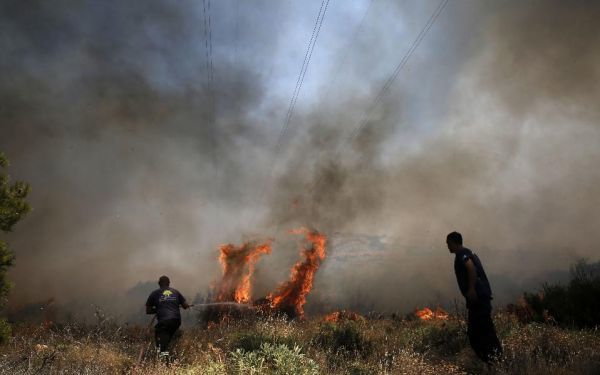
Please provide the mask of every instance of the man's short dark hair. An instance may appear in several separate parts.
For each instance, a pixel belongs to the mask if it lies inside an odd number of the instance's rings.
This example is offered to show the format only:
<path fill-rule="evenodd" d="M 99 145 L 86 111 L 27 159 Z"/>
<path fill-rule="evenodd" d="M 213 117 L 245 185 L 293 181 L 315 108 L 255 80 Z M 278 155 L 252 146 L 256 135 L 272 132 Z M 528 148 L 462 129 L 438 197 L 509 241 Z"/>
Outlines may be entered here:
<path fill-rule="evenodd" d="M 169 286 L 170 284 L 170 280 L 166 275 L 165 277 L 164 275 L 160 277 L 158 281 L 159 286 Z"/>
<path fill-rule="evenodd" d="M 455 232 L 452 232 L 447 235 L 447 242 L 451 242 L 455 244 L 462 245 L 463 243 L 462 235 L 458 232 L 454 231 Z"/>

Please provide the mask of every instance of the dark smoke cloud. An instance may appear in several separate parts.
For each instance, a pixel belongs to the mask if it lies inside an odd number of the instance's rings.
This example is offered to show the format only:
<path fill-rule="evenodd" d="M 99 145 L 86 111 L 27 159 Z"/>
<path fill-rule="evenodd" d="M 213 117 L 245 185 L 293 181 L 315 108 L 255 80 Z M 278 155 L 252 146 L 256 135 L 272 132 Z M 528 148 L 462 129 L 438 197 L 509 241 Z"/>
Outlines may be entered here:
<path fill-rule="evenodd" d="M 177 273 L 180 286 L 187 280 L 190 293 L 209 283 L 219 270 L 210 251 L 227 235 L 220 220 L 242 217 L 248 185 L 258 185 L 269 137 L 264 131 L 263 119 L 251 112 L 262 104 L 264 95 L 263 72 L 250 64 L 241 64 L 218 39 L 223 37 L 214 27 L 213 64 L 217 66 L 212 94 L 207 87 L 203 12 L 196 2 L 178 3 L 155 1 L 142 4 L 117 2 L 59 3 L 9 1 L 2 4 L 2 47 L 0 89 L 2 132 L 1 147 L 13 162 L 12 174 L 33 184 L 31 202 L 35 209 L 10 239 L 19 260 L 13 276 L 16 286 L 13 300 L 18 303 L 54 296 L 63 301 L 78 297 L 120 293 L 139 280 L 153 279 L 163 273 Z M 252 35 L 275 45 L 269 25 L 253 27 Z M 210 123 L 209 95 L 215 96 L 217 118 Z M 245 35 L 237 35 L 237 43 L 244 45 Z M 211 16 L 222 20 L 217 7 Z M 241 164 L 246 157 L 256 163 Z M 254 57 L 253 63 L 260 63 L 260 57 Z"/>
<path fill-rule="evenodd" d="M 375 1 L 356 40 L 347 39 L 353 30 L 346 11 L 358 20 L 363 14 L 332 3 L 283 150 L 274 161 L 273 151 L 293 86 L 278 77 L 296 76 L 316 11 L 313 7 L 270 2 L 212 2 L 215 121 L 210 127 L 202 8 L 198 2 L 118 2 L 60 3 L 6 1 L 0 10 L 0 66 L 4 73 L 0 79 L 0 147 L 12 161 L 11 175 L 31 182 L 33 211 L 8 238 L 16 254 L 14 305 L 54 297 L 59 301 L 93 301 L 120 307 L 144 303 L 124 296 L 144 283 L 166 273 L 189 299 L 218 276 L 217 244 L 238 241 L 245 235 L 261 238 L 275 237 L 273 254 L 257 263 L 257 295 L 264 295 L 286 279 L 291 265 L 298 260 L 298 239 L 285 231 L 303 224 L 335 237 L 359 233 L 385 236 L 382 256 L 354 256 L 342 246 L 330 248 L 331 261 L 325 260 L 315 279 L 315 293 L 308 297 L 307 312 L 326 308 L 349 307 L 364 310 L 406 310 L 425 303 L 449 304 L 458 295 L 444 242 L 447 231 L 459 230 L 485 262 L 499 301 L 506 301 L 581 256 L 597 257 L 600 196 L 598 102 L 600 7 L 593 2 L 450 2 L 358 138 L 344 142 L 437 3 Z M 337 61 L 350 51 L 343 67 Z"/>
<path fill-rule="evenodd" d="M 294 167 L 282 174 L 272 205 L 274 223 L 290 221 L 297 218 L 334 231 L 388 234 L 391 238 L 384 261 L 370 255 L 347 265 L 323 270 L 316 288 L 327 296 L 314 302 L 360 309 L 392 310 L 423 304 L 448 304 L 456 293 L 451 267 L 451 259 L 445 252 L 445 233 L 457 229 L 465 233 L 467 245 L 477 249 L 488 268 L 499 302 L 508 302 L 524 289 L 537 287 L 547 278 L 561 278 L 571 262 L 580 257 L 597 258 L 597 251 L 600 198 L 598 166 L 600 134 L 598 123 L 600 93 L 597 85 L 600 62 L 598 14 L 600 7 L 591 2 L 529 2 L 525 4 L 506 2 L 486 7 L 479 7 L 473 15 L 482 19 L 471 32 L 480 33 L 463 52 L 468 57 L 450 77 L 454 86 L 448 91 L 447 108 L 436 131 L 421 138 L 416 147 L 407 147 L 388 162 L 382 158 L 393 136 L 405 132 L 394 128 L 410 119 L 396 106 L 420 86 L 402 82 L 356 142 L 346 145 L 340 157 L 329 155 L 302 173 Z M 306 144 L 295 155 L 299 160 L 335 147 L 340 134 L 319 124 L 309 132 Z M 332 118 L 318 119 L 335 130 L 347 127 L 346 122 Z M 299 208 L 289 210 L 290 202 L 303 202 Z M 464 29 L 449 27 L 460 38 Z"/>

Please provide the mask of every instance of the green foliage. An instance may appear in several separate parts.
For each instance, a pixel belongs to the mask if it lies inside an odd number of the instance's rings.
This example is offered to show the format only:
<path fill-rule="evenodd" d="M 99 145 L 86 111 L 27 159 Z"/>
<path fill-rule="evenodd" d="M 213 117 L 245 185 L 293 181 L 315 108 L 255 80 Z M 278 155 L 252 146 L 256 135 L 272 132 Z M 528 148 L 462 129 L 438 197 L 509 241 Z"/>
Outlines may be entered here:
<path fill-rule="evenodd" d="M 457 354 L 466 347 L 468 346 L 468 341 L 466 336 L 464 327 L 456 322 L 444 322 L 434 324 L 426 323 L 414 328 L 410 334 L 410 346 L 417 352 L 421 353 L 434 352 L 441 356 L 453 356 Z"/>
<path fill-rule="evenodd" d="M 249 352 L 260 350 L 260 349 L 264 343 L 271 344 L 285 345 L 290 348 L 294 347 L 295 343 L 289 338 L 281 336 L 268 332 L 264 332 L 260 330 L 243 330 L 232 335 L 229 340 L 230 344 L 228 345 L 233 349 L 240 349 L 244 351 Z"/>
<path fill-rule="evenodd" d="M 348 366 L 348 374 L 351 375 L 374 375 L 378 373 L 378 371 L 377 370 L 372 368 L 372 366 L 367 363 L 362 362 L 364 361 L 357 360 L 357 361 L 349 363 Z"/>
<path fill-rule="evenodd" d="M 0 173 L 0 230 L 5 231 L 10 231 L 14 225 L 26 214 L 30 211 L 30 207 L 25 199 L 30 190 L 30 186 L 27 183 L 19 181 L 12 183 L 9 176 L 5 173 Z M 0 167 L 4 168 L 8 166 L 8 162 L 4 155 L 0 152 Z"/>
<path fill-rule="evenodd" d="M 227 373 L 225 363 L 213 360 L 210 360 L 197 366 L 190 366 L 186 368 L 180 369 L 177 372 L 177 374 L 184 375 L 226 375 Z"/>
<path fill-rule="evenodd" d="M 276 345 L 264 342 L 258 350 L 250 352 L 238 349 L 231 353 L 231 359 L 237 374 L 258 374 L 269 373 L 279 375 L 288 375 L 303 374 L 307 375 L 319 373 L 319 368 L 315 361 L 307 357 L 302 353 L 299 346 L 295 346 L 291 349 L 285 345 Z"/>
<path fill-rule="evenodd" d="M 372 342 L 364 336 L 356 322 L 349 321 L 341 323 L 326 323 L 322 325 L 313 340 L 318 345 L 323 348 L 331 350 L 336 353 L 345 352 L 351 352 L 360 354 L 366 357 L 372 350 Z"/>
<path fill-rule="evenodd" d="M 257 351 L 247 352 L 241 349 L 237 349 L 237 350 L 231 353 L 232 361 L 236 372 L 242 374 L 260 374 L 265 372 L 266 370 L 265 358 Z"/>
<path fill-rule="evenodd" d="M 5 172 L 0 172 L 0 230 L 6 232 L 11 231 L 13 226 L 26 214 L 30 211 L 30 206 L 25 200 L 30 189 L 29 184 L 19 181 L 12 183 L 9 176 Z M 6 277 L 7 270 L 14 264 L 14 255 L 3 240 L 0 239 L 0 307 L 4 306 L 8 294 L 12 286 Z M 4 340 L 10 334 L 8 324 L 4 321 L 0 321 L 0 341 Z M 0 152 L 0 168 L 5 168 L 10 164 L 2 152 Z"/>
<path fill-rule="evenodd" d="M 574 330 L 546 324 L 520 324 L 507 313 L 495 320 L 498 331 L 507 332 L 502 341 L 504 354 L 491 371 L 473 353 L 461 331 L 465 324 L 456 318 L 446 322 L 405 321 L 400 323 L 385 319 L 371 320 L 354 325 L 363 338 L 367 337 L 374 347 L 367 356 L 345 351 L 336 351 L 315 344 L 314 337 L 323 327 L 321 320 L 307 320 L 285 325 L 273 320 L 229 323 L 210 329 L 191 327 L 185 330 L 174 351 L 175 360 L 168 369 L 157 363 L 153 356 L 147 356 L 135 372 L 141 374 L 185 374 L 190 375 L 261 374 L 333 374 L 337 375 L 414 374 L 600 374 L 600 337 L 597 330 Z M 97 334 L 95 325 L 56 325 L 49 329 L 43 325 L 14 325 L 10 345 L 3 345 L 0 360 L 0 373 L 123 374 L 132 372 L 140 348 L 147 347 L 149 338 L 136 326 L 119 326 L 114 334 Z M 248 331 L 253 329 L 271 337 L 291 337 L 302 346 L 262 343 L 257 350 L 250 351 L 231 349 L 229 338 L 241 330 Z M 450 341 L 453 336 L 459 336 L 465 345 L 456 355 L 441 355 L 440 338 L 447 337 Z M 431 341 L 437 345 L 422 345 L 422 351 L 415 350 L 417 346 Z"/>
<path fill-rule="evenodd" d="M 534 294 L 526 293 L 524 297 L 534 313 L 534 320 L 541 321 L 554 320 L 559 324 L 563 326 L 582 328 L 600 326 L 600 262 L 590 264 L 585 260 L 581 260 L 571 267 L 570 280 L 566 285 L 558 284 L 544 284 L 542 294 Z"/>
<path fill-rule="evenodd" d="M 12 331 L 10 324 L 4 319 L 0 317 L 0 343 L 5 343 L 11 335 Z"/>

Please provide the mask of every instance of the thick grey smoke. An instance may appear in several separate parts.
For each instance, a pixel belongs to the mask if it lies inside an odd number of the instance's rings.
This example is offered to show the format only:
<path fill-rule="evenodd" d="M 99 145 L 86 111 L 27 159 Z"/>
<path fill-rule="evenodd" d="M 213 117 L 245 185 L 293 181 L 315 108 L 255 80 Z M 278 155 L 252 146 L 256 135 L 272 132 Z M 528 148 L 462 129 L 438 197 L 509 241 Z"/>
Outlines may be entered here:
<path fill-rule="evenodd" d="M 249 199 L 247 186 L 258 186 L 271 139 L 262 114 L 256 108 L 267 108 L 261 55 L 243 63 L 221 40 L 224 36 L 213 26 L 213 63 L 216 68 L 212 91 L 207 86 L 204 16 L 201 2 L 146 2 L 58 3 L 9 1 L 2 4 L 2 45 L 0 94 L 2 105 L 2 148 L 13 163 L 12 175 L 31 183 L 33 212 L 9 240 L 19 259 L 12 276 L 16 284 L 13 300 L 18 303 L 55 297 L 60 301 L 90 296 L 122 294 L 138 281 L 152 280 L 167 272 L 189 294 L 208 284 L 218 272 L 215 256 L 216 245 L 233 235 L 240 237 L 239 220 L 250 216 L 244 205 Z M 252 27 L 253 40 L 247 43 L 243 34 L 226 36 L 241 47 L 254 43 L 276 44 L 277 38 L 269 25 Z M 231 16 L 222 9 L 212 9 L 213 22 Z M 214 95 L 216 119 L 210 121 L 210 95 Z M 252 12 L 243 17 L 262 17 Z M 261 48 L 261 53 L 270 53 L 270 48 Z"/>
<path fill-rule="evenodd" d="M 592 2 L 450 2 L 357 138 L 345 141 L 438 3 L 416 2 L 331 3 L 282 152 L 275 155 L 273 150 L 320 2 L 313 4 L 233 1 L 211 3 L 214 80 L 210 91 L 207 80 L 203 2 L 117 2 L 61 3 L 6 1 L 1 10 L 0 145 L 12 162 L 11 174 L 32 184 L 32 212 L 8 239 L 17 256 L 13 305 L 55 297 L 62 302 L 95 300 L 103 304 L 141 304 L 135 284 L 167 274 L 188 297 L 205 290 L 220 271 L 215 250 L 220 242 L 240 242 L 244 236 L 275 237 L 274 253 L 257 264 L 257 294 L 264 294 L 285 278 L 297 255 L 295 239 L 285 231 L 303 224 L 328 234 L 335 245 L 357 233 L 383 236 L 381 256 L 368 246 L 356 254 L 334 245 L 316 280 L 315 293 L 308 298 L 314 309 L 343 307 L 402 311 L 424 303 L 448 304 L 458 296 L 444 242 L 447 231 L 459 230 L 482 257 L 500 300 L 507 300 L 580 256 L 597 257 L 600 196 L 598 102 L 600 7 Z M 358 34 L 352 36 L 367 7 L 369 11 Z M 210 98 L 215 100 L 215 118 L 211 121 Z"/>
<path fill-rule="evenodd" d="M 420 88 L 419 83 L 402 83 L 380 108 L 364 132 L 352 143 L 346 144 L 340 157 L 326 150 L 335 150 L 341 130 L 357 123 L 337 113 L 331 119 L 318 112 L 304 145 L 299 147 L 291 165 L 316 154 L 323 157 L 309 168 L 291 168 L 282 174 L 272 205 L 273 222 L 309 222 L 327 232 L 385 234 L 390 237 L 383 260 L 374 255 L 352 260 L 349 254 L 345 267 L 332 265 L 324 270 L 316 289 L 324 291 L 323 303 L 365 309 L 392 310 L 427 303 L 448 304 L 456 294 L 449 255 L 445 253 L 445 234 L 453 230 L 463 231 L 467 244 L 478 251 L 486 263 L 499 301 L 506 302 L 526 288 L 538 287 L 541 282 L 559 275 L 578 257 L 598 258 L 596 226 L 600 221 L 600 171 L 595 166 L 600 164 L 599 88 L 600 68 L 600 27 L 595 20 L 600 14 L 600 7 L 590 2 L 552 2 L 520 4 L 509 2 L 477 9 L 472 15 L 480 19 L 468 30 L 446 24 L 446 36 L 435 35 L 430 43 L 441 45 L 448 33 L 456 32 L 455 37 L 470 41 L 462 64 L 454 70 L 435 67 L 433 62 L 411 73 L 418 75 L 442 70 L 453 85 L 446 90 L 445 110 L 434 130 L 408 145 L 400 137 L 407 135 L 401 128 L 418 128 L 420 124 L 411 124 L 402 102 Z M 431 56 L 442 66 L 447 53 L 452 61 L 453 53 L 444 51 Z M 445 88 L 447 81 L 433 86 Z M 467 36 L 468 32 L 478 34 L 477 38 Z M 355 102 L 341 108 L 355 108 Z M 291 209 L 290 202 L 301 202 Z M 419 82 L 426 88 L 429 81 Z"/>

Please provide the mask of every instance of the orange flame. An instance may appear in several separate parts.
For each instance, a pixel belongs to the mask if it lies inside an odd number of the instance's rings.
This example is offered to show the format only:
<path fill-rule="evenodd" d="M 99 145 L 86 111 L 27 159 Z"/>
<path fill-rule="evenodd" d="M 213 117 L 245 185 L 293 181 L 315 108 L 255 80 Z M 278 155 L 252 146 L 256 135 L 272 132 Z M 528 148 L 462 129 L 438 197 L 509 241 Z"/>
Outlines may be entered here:
<path fill-rule="evenodd" d="M 426 321 L 438 319 L 436 320 L 446 320 L 449 318 L 449 314 L 439 307 L 434 311 L 427 307 L 424 308 L 420 310 L 418 308 L 415 312 L 415 315 L 422 320 Z"/>
<path fill-rule="evenodd" d="M 326 315 L 322 320 L 329 322 L 352 321 L 362 321 L 365 319 L 361 315 L 352 311 L 340 310 L 342 311 L 335 311 L 331 313 Z"/>
<path fill-rule="evenodd" d="M 222 279 L 219 285 L 219 291 L 216 300 L 220 302 L 233 301 L 240 303 L 246 303 L 250 301 L 251 295 L 251 280 L 254 270 L 254 266 L 259 257 L 263 254 L 269 254 L 271 251 L 271 241 L 261 244 L 245 243 L 238 247 L 232 244 L 220 245 L 220 261 L 223 271 Z"/>
<path fill-rule="evenodd" d="M 291 270 L 290 280 L 281 285 L 275 293 L 271 293 L 267 298 L 270 303 L 271 308 L 278 309 L 291 309 L 294 315 L 302 318 L 304 314 L 304 305 L 306 302 L 306 297 L 312 288 L 314 276 L 320 265 L 326 256 L 326 245 L 327 239 L 324 234 L 304 228 L 289 231 L 294 234 L 304 234 L 306 241 L 311 245 L 302 249 L 302 253 L 305 259 L 296 263 Z"/>

